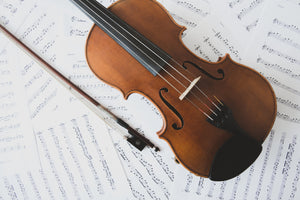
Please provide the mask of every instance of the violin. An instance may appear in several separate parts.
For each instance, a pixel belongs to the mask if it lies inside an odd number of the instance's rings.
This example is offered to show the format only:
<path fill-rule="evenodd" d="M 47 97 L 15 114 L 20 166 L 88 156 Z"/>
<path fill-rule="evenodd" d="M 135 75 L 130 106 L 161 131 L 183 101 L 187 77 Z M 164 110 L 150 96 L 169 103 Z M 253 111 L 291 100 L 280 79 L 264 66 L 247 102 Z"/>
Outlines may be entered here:
<path fill-rule="evenodd" d="M 123 94 L 126 100 L 131 93 L 138 93 L 148 98 L 159 110 L 163 119 L 163 126 L 158 133 L 158 137 L 166 141 L 174 153 L 177 160 L 187 169 L 196 175 L 209 178 L 215 181 L 227 180 L 240 174 L 252 164 L 262 151 L 262 145 L 273 125 L 276 115 L 276 99 L 273 89 L 266 79 L 257 72 L 250 68 L 235 62 L 227 55 L 215 62 L 209 62 L 195 55 L 182 43 L 181 36 L 186 27 L 178 25 L 161 5 L 154 0 L 119 0 L 107 9 L 95 0 L 71 0 L 75 4 L 89 16 L 95 23 L 90 32 L 86 42 L 86 57 L 89 67 L 98 78 L 117 89 Z"/>

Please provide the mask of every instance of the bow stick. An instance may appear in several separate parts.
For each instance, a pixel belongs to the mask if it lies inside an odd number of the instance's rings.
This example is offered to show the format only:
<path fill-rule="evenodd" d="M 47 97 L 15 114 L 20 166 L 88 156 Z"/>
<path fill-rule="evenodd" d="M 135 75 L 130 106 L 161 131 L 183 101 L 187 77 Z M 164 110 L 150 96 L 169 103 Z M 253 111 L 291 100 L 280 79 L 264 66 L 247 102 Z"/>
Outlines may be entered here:
<path fill-rule="evenodd" d="M 127 141 L 141 151 L 144 147 L 148 145 L 150 147 L 155 149 L 155 151 L 159 151 L 160 149 L 138 132 L 127 124 L 126 122 L 119 118 L 103 106 L 90 96 L 69 80 L 53 67 L 49 64 L 42 58 L 34 52 L 23 43 L 11 33 L 0 24 L 0 30 L 13 42 L 28 55 L 32 58 L 46 71 L 54 78 L 59 82 L 90 109 L 107 124 L 111 127 L 118 130 L 126 136 Z M 124 128 L 126 129 L 130 136 L 126 133 L 124 133 Z M 112 121 L 108 119 L 114 120 Z"/>

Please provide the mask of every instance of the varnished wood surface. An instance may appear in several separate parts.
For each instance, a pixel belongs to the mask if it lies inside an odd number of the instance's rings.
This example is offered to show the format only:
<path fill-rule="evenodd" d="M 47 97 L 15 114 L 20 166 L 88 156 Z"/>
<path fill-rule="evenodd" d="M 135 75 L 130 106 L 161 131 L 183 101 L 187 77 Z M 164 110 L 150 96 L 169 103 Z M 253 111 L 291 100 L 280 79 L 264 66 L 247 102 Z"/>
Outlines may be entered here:
<path fill-rule="evenodd" d="M 180 101 L 178 93 L 158 76 L 155 77 L 130 55 L 99 28 L 94 26 L 89 35 L 86 47 L 86 57 L 91 70 L 103 81 L 120 90 L 126 99 L 132 93 L 139 93 L 150 99 L 160 111 L 164 120 L 164 125 L 158 133 L 159 137 L 167 141 L 180 163 L 196 175 L 207 177 L 215 155 L 218 150 L 228 139 L 232 137 L 232 133 L 215 127 L 206 121 L 206 117 L 186 100 Z M 202 76 L 197 85 L 211 98 L 215 95 L 231 109 L 238 124 L 244 130 L 253 138 L 262 143 L 267 136 L 274 122 L 276 114 L 276 102 L 275 95 L 269 83 L 257 72 L 247 67 L 232 61 L 228 55 L 215 63 L 208 62 L 198 57 L 185 47 L 181 39 L 181 34 L 185 28 L 176 24 L 161 5 L 152 0 L 120 0 L 111 6 L 110 10 L 165 51 L 180 63 L 187 60 L 195 63 L 215 76 L 220 76 L 216 71 L 221 68 L 225 73 L 225 78 L 221 80 L 214 80 L 206 76 L 195 68 L 189 66 L 190 73 L 172 63 L 176 69 L 191 79 Z M 180 120 L 162 101 L 159 95 L 160 88 L 168 88 L 168 92 L 163 94 L 164 98 L 183 116 L 184 124 L 182 129 L 176 130 L 171 127 L 173 123 L 180 124 Z M 164 72 L 160 73 L 183 93 L 184 88 Z M 165 69 L 173 74 L 188 87 L 189 83 L 173 71 L 169 66 L 165 65 Z M 197 101 L 193 95 L 189 94 L 186 97 L 195 102 Z M 196 104 L 208 113 L 211 113 L 200 103 Z M 200 93 L 193 89 L 206 103 L 207 101 Z"/>

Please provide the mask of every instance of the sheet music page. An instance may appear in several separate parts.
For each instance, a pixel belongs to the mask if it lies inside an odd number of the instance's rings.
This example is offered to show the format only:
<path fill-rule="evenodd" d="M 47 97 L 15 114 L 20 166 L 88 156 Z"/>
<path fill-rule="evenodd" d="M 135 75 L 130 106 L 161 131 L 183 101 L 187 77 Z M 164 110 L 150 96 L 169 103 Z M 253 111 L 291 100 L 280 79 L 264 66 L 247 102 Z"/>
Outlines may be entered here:
<path fill-rule="evenodd" d="M 174 177 L 174 172 L 177 165 L 173 155 L 167 143 L 157 138 L 156 132 L 160 130 L 162 126 L 162 119 L 160 113 L 151 102 L 141 95 L 133 94 L 126 101 L 119 91 L 109 86 L 98 79 L 91 71 L 86 63 L 85 52 L 85 42 L 89 31 L 92 25 L 91 21 L 81 12 L 74 6 L 70 4 L 70 12 L 66 13 L 64 21 L 65 35 L 64 40 L 66 44 L 64 48 L 68 49 L 67 54 L 62 55 L 61 59 L 68 59 L 68 65 L 64 65 L 64 69 L 60 68 L 71 80 L 91 95 L 115 114 L 120 117 L 161 148 L 162 151 L 156 153 L 154 150 L 147 148 L 140 152 L 123 139 L 116 131 L 109 128 L 117 151 L 120 159 L 127 174 L 128 181 L 135 199 L 169 199 Z M 102 1 L 103 5 L 109 5 Z"/>
<path fill-rule="evenodd" d="M 216 10 L 215 6 L 221 6 L 225 2 L 220 2 L 201 0 L 202 1 L 194 0 L 158 0 L 167 9 L 170 14 L 178 24 L 186 27 L 187 28 L 183 33 L 182 38 L 185 45 L 196 54 L 200 57 L 206 60 L 211 61 L 217 61 L 221 57 L 223 57 L 226 53 L 230 54 L 231 58 L 238 62 L 241 62 L 241 57 L 243 53 L 244 48 L 234 36 L 230 30 L 231 27 L 225 26 L 223 22 L 219 16 Z"/>
<path fill-rule="evenodd" d="M 262 15 L 264 17 L 264 11 L 266 7 L 268 0 L 253 0 L 249 1 L 241 0 L 227 0 L 223 1 L 212 1 L 213 6 L 214 10 L 213 11 L 218 17 L 224 25 L 237 39 L 240 44 L 244 45 L 246 40 L 247 42 L 253 35 L 256 30 L 256 28 L 259 23 Z"/>
<path fill-rule="evenodd" d="M 8 42 L 1 33 L 0 41 L 1 45 L 1 77 L 3 74 L 3 88 L 1 84 L 1 105 L 7 107 L 0 117 L 6 122 L 1 124 L 3 132 L 1 136 L 3 152 L 1 152 L 0 199 L 105 199 L 132 199 L 129 185 L 105 124 L 81 103 L 74 101 L 75 98 L 21 51 L 12 44 L 8 46 Z M 51 8 L 52 3 L 57 5 L 58 2 L 51 1 L 51 4 L 32 1 L 17 1 L 11 5 L 9 1 L 1 1 L 1 15 L 1 19 L 8 19 L 4 24 L 35 51 L 54 65 L 63 63 L 57 63 L 57 54 L 61 54 L 59 34 L 57 30 L 62 27 L 59 23 L 60 19 Z M 15 138 L 4 137 L 12 131 L 5 127 L 15 128 L 16 134 Z M 2 10 L 12 6 L 16 8 L 13 15 Z M 14 163 L 16 167 L 9 167 L 8 163 L 17 159 L 19 163 Z M 22 119 L 20 114 L 25 108 L 27 116 Z M 16 105 L 15 109 L 9 108 L 10 103 Z M 21 89 L 16 89 L 18 81 Z M 19 24 L 20 19 L 26 19 Z M 9 55 L 14 55 L 9 60 Z M 28 130 L 24 124 L 29 126 Z"/>
<path fill-rule="evenodd" d="M 278 118 L 273 129 L 266 140 L 263 144 L 263 151 L 255 162 L 245 171 L 237 177 L 227 181 L 221 182 L 214 182 L 204 178 L 198 177 L 188 172 L 184 169 L 179 169 L 176 173 L 175 186 L 176 190 L 173 191 L 172 196 L 173 199 L 181 199 L 185 198 L 190 199 L 197 199 L 201 198 L 206 199 L 261 199 L 299 199 L 300 194 L 299 191 L 300 157 L 297 153 L 300 147 L 299 142 L 299 130 L 298 126 L 294 126 L 286 125 L 284 121 Z"/>
<path fill-rule="evenodd" d="M 299 2 L 295 0 L 284 0 L 273 2 L 265 0 L 255 1 L 231 0 L 222 1 L 192 0 L 159 0 L 174 18 L 177 23 L 188 28 L 182 35 L 184 44 L 201 58 L 211 61 L 216 61 L 227 53 L 237 62 L 241 61 L 254 68 L 267 77 L 276 91 L 278 106 L 278 117 L 273 129 L 263 145 L 263 151 L 257 161 L 238 177 L 225 182 L 214 182 L 193 175 L 174 162 L 174 156 L 167 143 L 157 137 L 156 133 L 162 126 L 162 117 L 154 105 L 142 95 L 133 94 L 126 101 L 120 92 L 97 79 L 87 65 L 85 55 L 85 42 L 93 22 L 68 0 L 39 1 L 35 0 L 0 0 L 0 22 L 78 86 L 161 148 L 161 153 L 148 148 L 140 152 L 128 143 L 117 131 L 110 128 L 31 60 L 11 44 L 0 33 L 0 132 L 6 133 L 0 136 L 0 199 L 201 199 L 299 199 L 300 156 L 298 156 L 299 148 L 299 125 L 298 92 L 299 88 L 297 67 L 299 50 L 298 18 Z M 21 139 L 15 140 L 6 136 L 12 131 L 20 135 Z M 245 54 L 248 39 L 252 37 L 257 32 L 255 39 L 250 41 L 249 53 Z M 116 0 L 97 0 L 107 7 Z M 3 144 L 7 146 L 4 151 Z"/>
<path fill-rule="evenodd" d="M 17 73 L 17 69 L 11 64 L 11 60 L 14 59 L 9 53 L 13 48 L 9 45 L 7 45 L 7 40 L 1 37 L 0 42 L 0 47 L 7 46 L 7 49 L 0 49 L 0 121 L 0 178 L 5 174 L 11 174 L 13 170 L 32 169 L 32 166 L 27 166 L 25 163 L 32 162 L 34 166 L 39 164 L 37 157 L 36 150 L 35 140 L 28 112 L 27 106 L 25 101 L 19 101 L 25 98 L 25 94 L 23 91 L 23 86 L 20 75 L 14 75 Z"/>
<path fill-rule="evenodd" d="M 299 30 L 300 24 L 297 16 L 300 10 L 300 6 L 296 6 L 292 3 L 288 1 L 279 1 L 278 3 L 274 3 L 269 6 L 270 10 L 262 20 L 262 22 L 254 39 L 251 43 L 249 50 L 245 56 L 248 65 L 252 66 L 266 77 L 272 85 L 276 95 L 278 104 L 278 108 L 277 117 L 290 122 L 300 124 L 300 111 L 299 107 L 300 97 L 300 81 L 299 76 L 300 72 L 299 68 L 300 64 L 300 60 L 299 56 L 300 50 L 300 34 Z"/>
<path fill-rule="evenodd" d="M 216 62 L 220 58 L 225 56 L 225 54 L 229 54 L 232 59 L 238 62 L 242 61 L 242 53 L 243 51 L 242 46 L 233 36 L 230 32 L 220 21 L 216 20 L 211 20 L 212 24 L 205 23 L 203 22 L 201 27 L 196 28 L 190 31 L 183 39 L 184 44 L 197 55 L 205 60 L 211 61 L 212 62 Z"/>
<path fill-rule="evenodd" d="M 214 19 L 213 7 L 212 9 L 211 1 L 201 0 L 158 0 L 158 2 L 162 4 L 168 11 L 169 13 L 178 24 L 186 27 L 187 28 L 182 37 L 183 37 L 187 34 L 192 30 L 201 26 L 203 22 L 209 23 L 209 22 L 213 17 Z"/>
<path fill-rule="evenodd" d="M 300 157 L 297 153 L 299 148 L 299 110 L 297 107 L 299 101 L 297 93 L 299 85 L 298 78 L 297 60 L 299 56 L 297 45 L 300 39 L 298 31 L 299 23 L 298 17 L 299 7 L 289 4 L 286 2 L 280 4 L 272 2 L 268 5 L 269 12 L 265 13 L 259 24 L 256 28 L 256 35 L 255 40 L 251 40 L 249 50 L 246 55 L 241 54 L 243 62 L 259 71 L 269 80 L 273 87 L 277 96 L 278 108 L 277 119 L 273 128 L 267 139 L 263 144 L 263 151 L 259 157 L 247 170 L 237 177 L 228 181 L 220 182 L 214 182 L 207 179 L 197 177 L 183 169 L 178 169 L 175 176 L 175 189 L 172 194 L 172 198 L 177 199 L 197 199 L 201 198 L 208 199 L 298 199 L 300 195 L 299 190 Z"/>
<path fill-rule="evenodd" d="M 150 139 L 154 138 L 158 140 L 156 133 L 162 125 L 161 117 L 158 112 L 150 102 L 144 98 L 140 96 L 130 98 L 131 103 L 126 103 L 120 93 L 95 78 L 86 64 L 84 52 L 84 46 L 87 34 L 90 29 L 92 24 L 90 20 L 79 11 L 78 12 L 82 18 L 72 15 L 65 21 L 60 19 L 56 21 L 69 23 L 69 18 L 71 26 L 67 26 L 64 28 L 71 31 L 66 31 L 66 38 L 58 38 L 51 44 L 51 48 L 47 48 L 46 54 L 47 59 L 59 69 L 63 72 L 73 81 L 90 94 L 94 96 L 116 114 L 132 124 L 138 122 L 140 123 L 132 126 L 138 128 L 141 133 L 146 132 L 150 133 Z M 170 186 L 174 179 L 173 169 L 177 165 L 172 157 L 170 152 L 161 154 L 147 149 L 142 152 L 138 152 L 113 130 L 109 129 L 114 138 L 116 148 L 123 160 L 123 165 L 127 173 L 129 183 L 125 187 L 130 187 L 135 198 L 140 199 L 159 198 L 168 199 L 170 195 Z M 45 127 L 45 123 L 49 124 L 49 117 L 45 120 L 48 115 L 57 116 L 65 107 L 55 103 L 57 98 L 66 99 L 65 95 L 59 94 L 59 90 L 56 90 L 55 82 L 46 79 L 44 82 L 29 86 L 33 88 L 37 86 L 36 90 L 29 90 L 30 102 L 30 109 L 36 125 L 41 130 L 39 127 Z M 43 73 L 39 73 L 39 69 L 34 70 L 29 70 L 29 73 L 24 73 L 25 82 L 30 83 L 33 76 L 47 76 Z M 53 50 L 61 48 L 66 49 L 73 50 L 61 55 L 61 60 L 58 55 L 60 53 L 52 54 Z M 136 119 L 146 111 L 153 113 L 147 116 L 143 125 Z M 78 101 L 74 98 L 70 98 L 69 106 L 77 108 Z M 170 151 L 168 145 L 160 141 L 160 147 L 165 150 L 163 152 Z M 54 141 L 53 134 L 49 131 L 39 131 L 49 137 Z M 69 58 L 72 62 L 68 65 L 61 65 L 66 59 L 66 54 L 69 54 Z M 73 70 L 78 70 L 71 74 L 65 73 L 69 67 Z M 50 128 L 52 130 L 60 130 L 58 123 Z M 137 112 L 137 116 L 134 120 L 131 112 Z M 70 10 L 72 14 L 77 9 L 73 6 Z M 47 6 L 58 9 L 54 3 Z M 130 107 L 135 110 L 127 113 Z M 46 95 L 44 96 L 38 93 L 42 91 Z M 35 46 L 31 46 L 34 49 L 41 50 Z M 44 91 L 43 87 L 48 87 L 47 91 Z M 41 150 L 46 152 L 49 147 Z M 58 120 L 53 118 L 53 124 Z M 46 20 L 42 23 L 47 26 Z M 38 142 L 42 144 L 43 138 Z M 30 65 L 23 69 L 31 68 Z M 70 43 L 64 43 L 64 41 L 70 41 Z M 163 144 L 168 147 L 162 148 Z M 66 5 L 73 5 L 68 2 Z M 44 162 L 51 162 L 48 159 Z M 66 23 L 60 25 L 64 27 Z M 137 110 L 136 105 L 140 105 Z M 56 34 L 59 35 L 58 31 L 56 30 Z M 74 51 L 78 49 L 79 53 Z M 76 115 L 72 112 L 72 116 Z M 151 120 L 151 124 L 147 123 Z M 79 40 L 80 36 L 83 39 Z"/>

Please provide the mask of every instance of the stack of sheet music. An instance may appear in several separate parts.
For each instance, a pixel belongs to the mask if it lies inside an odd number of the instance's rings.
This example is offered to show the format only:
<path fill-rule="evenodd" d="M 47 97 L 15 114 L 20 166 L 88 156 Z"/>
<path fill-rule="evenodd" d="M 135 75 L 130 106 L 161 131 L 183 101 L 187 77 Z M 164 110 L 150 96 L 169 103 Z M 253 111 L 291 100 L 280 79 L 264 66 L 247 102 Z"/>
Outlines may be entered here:
<path fill-rule="evenodd" d="M 68 0 L 0 0 L 0 23 L 8 29 L 81 88 L 157 144 L 162 149 L 161 153 L 147 148 L 141 152 L 132 147 L 114 130 L 110 128 L 7 39 L 0 33 L 0 199 L 232 199 L 300 199 L 300 194 L 298 190 L 300 169 L 299 141 L 300 115 L 300 0 L 254 0 L 250 1 L 236 0 L 159 0 L 178 23 L 187 27 L 182 37 L 186 46 L 203 59 L 214 61 L 228 53 L 233 59 L 259 71 L 272 85 L 277 96 L 278 108 L 277 118 L 273 129 L 264 144 L 264 150 L 256 162 L 237 178 L 224 182 L 215 182 L 195 176 L 175 163 L 173 154 L 165 142 L 158 139 L 156 133 L 162 127 L 162 119 L 156 108 L 145 98 L 134 93 L 126 102 L 120 92 L 103 83 L 92 74 L 85 60 L 85 40 L 92 25 L 91 21 Z M 109 6 L 114 0 L 99 0 L 103 5 Z"/>

